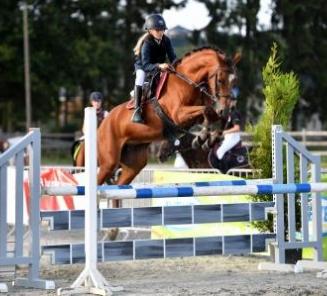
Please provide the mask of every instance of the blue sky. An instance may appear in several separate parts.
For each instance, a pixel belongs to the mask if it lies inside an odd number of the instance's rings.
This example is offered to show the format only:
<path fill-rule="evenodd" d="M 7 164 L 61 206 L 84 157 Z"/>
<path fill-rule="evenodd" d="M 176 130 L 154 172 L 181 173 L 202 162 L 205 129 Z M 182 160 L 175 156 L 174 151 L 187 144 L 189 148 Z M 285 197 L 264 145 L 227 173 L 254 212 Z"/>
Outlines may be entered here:
<path fill-rule="evenodd" d="M 210 20 L 208 16 L 208 12 L 204 4 L 198 2 L 193 0 L 189 0 L 187 5 L 185 8 L 177 10 L 175 9 L 166 10 L 162 13 L 166 21 L 168 28 L 176 27 L 176 25 L 180 25 L 186 28 L 191 30 L 196 29 L 200 29 L 206 26 Z M 259 12 L 259 26 L 261 25 L 267 27 L 269 23 L 270 15 L 271 11 L 269 7 L 271 0 L 261 0 L 261 8 Z"/>

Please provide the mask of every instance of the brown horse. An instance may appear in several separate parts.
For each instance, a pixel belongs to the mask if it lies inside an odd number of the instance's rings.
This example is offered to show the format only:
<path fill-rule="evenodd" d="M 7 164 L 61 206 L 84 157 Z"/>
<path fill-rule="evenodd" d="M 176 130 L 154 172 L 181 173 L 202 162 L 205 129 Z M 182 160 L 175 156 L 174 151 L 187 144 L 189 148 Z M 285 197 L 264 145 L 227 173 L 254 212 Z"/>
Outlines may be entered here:
<path fill-rule="evenodd" d="M 169 73 L 166 83 L 162 91 L 160 99 L 157 103 L 152 100 L 147 102 L 143 107 L 145 124 L 138 124 L 131 122 L 132 111 L 127 108 L 127 102 L 115 107 L 105 119 L 98 130 L 98 160 L 100 168 L 98 175 L 98 184 L 103 184 L 105 180 L 111 177 L 114 171 L 119 166 L 123 169 L 117 184 L 129 184 L 147 163 L 147 147 L 152 141 L 164 139 L 166 134 L 172 131 L 173 127 L 191 127 L 196 120 L 203 119 L 205 111 L 213 103 L 223 102 L 225 98 L 230 96 L 230 91 L 235 75 L 235 66 L 240 58 L 237 53 L 233 59 L 228 58 L 223 52 L 209 47 L 205 47 L 190 52 L 174 64 L 174 70 Z M 162 118 L 167 118 L 170 124 L 167 129 Z M 116 199 L 113 203 L 113 207 L 118 207 L 119 203 Z"/>

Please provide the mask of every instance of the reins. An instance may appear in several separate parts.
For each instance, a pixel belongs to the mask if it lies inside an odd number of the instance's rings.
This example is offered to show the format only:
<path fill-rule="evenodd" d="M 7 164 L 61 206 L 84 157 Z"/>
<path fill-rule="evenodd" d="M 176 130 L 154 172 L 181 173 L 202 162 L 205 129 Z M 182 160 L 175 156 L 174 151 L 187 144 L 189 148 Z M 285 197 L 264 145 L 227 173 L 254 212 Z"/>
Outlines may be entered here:
<path fill-rule="evenodd" d="M 169 68 L 169 72 L 170 72 L 188 84 L 196 89 L 199 89 L 199 91 L 208 97 L 211 101 L 216 102 L 219 100 L 219 97 L 228 97 L 231 95 L 223 95 L 218 93 L 217 95 L 209 93 L 206 87 L 207 82 L 202 80 L 199 84 L 195 82 L 184 74 L 176 71 L 174 67 L 170 65 Z M 215 76 L 216 77 L 217 77 L 218 71 L 221 70 L 229 71 L 229 69 L 221 68 L 219 65 L 213 74 L 212 74 L 208 77 L 208 81 Z M 218 79 L 215 79 L 215 84 L 217 80 Z"/>

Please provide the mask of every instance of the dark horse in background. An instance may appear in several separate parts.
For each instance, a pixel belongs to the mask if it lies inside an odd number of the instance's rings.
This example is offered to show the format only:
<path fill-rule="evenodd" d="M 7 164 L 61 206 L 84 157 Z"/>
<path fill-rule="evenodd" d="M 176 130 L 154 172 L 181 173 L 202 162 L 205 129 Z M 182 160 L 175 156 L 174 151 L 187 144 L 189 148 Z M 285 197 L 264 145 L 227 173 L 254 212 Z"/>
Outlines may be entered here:
<path fill-rule="evenodd" d="M 85 153 L 84 140 L 82 137 L 79 139 L 75 140 L 71 148 L 71 154 L 73 161 L 73 166 L 78 167 L 84 167 L 85 165 Z"/>
<path fill-rule="evenodd" d="M 174 69 L 169 72 L 166 82 L 161 92 L 160 100 L 154 99 L 146 101 L 143 107 L 145 124 L 137 124 L 130 121 L 133 111 L 127 108 L 128 102 L 116 106 L 104 120 L 97 132 L 99 172 L 97 178 L 99 184 L 103 184 L 107 178 L 111 178 L 116 168 L 121 166 L 122 172 L 116 184 L 129 184 L 146 165 L 148 156 L 147 149 L 149 144 L 154 141 L 162 140 L 166 138 L 177 138 L 182 129 L 190 128 L 196 122 L 204 121 L 205 110 L 212 108 L 213 103 L 224 105 L 224 100 L 230 96 L 231 88 L 235 78 L 236 65 L 240 57 L 237 53 L 233 58 L 228 58 L 222 51 L 208 47 L 191 51 L 173 65 Z M 119 207 L 119 200 L 113 200 L 113 207 Z"/>
<path fill-rule="evenodd" d="M 166 140 L 161 141 L 157 156 L 160 162 L 164 162 L 168 160 L 168 158 L 175 155 L 175 152 L 179 152 L 183 158 L 189 169 L 190 168 L 203 168 L 201 169 L 213 168 L 217 169 L 223 174 L 227 173 L 229 169 L 236 168 L 245 168 L 249 167 L 249 154 L 247 148 L 240 143 L 239 143 L 224 155 L 223 159 L 219 161 L 216 156 L 216 152 L 222 140 L 218 132 L 213 135 L 208 133 L 208 135 L 196 134 L 188 133 L 184 135 L 177 141 L 173 142 Z M 200 143 L 203 145 L 195 145 L 195 143 Z"/>

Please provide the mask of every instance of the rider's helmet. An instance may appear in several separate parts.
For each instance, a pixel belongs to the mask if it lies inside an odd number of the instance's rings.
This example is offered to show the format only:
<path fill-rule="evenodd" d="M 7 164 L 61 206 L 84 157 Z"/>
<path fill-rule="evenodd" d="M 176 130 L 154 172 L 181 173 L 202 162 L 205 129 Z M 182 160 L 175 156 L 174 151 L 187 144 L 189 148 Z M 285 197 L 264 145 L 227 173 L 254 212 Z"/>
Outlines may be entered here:
<path fill-rule="evenodd" d="M 231 99 L 233 100 L 237 100 L 239 96 L 240 92 L 240 91 L 239 87 L 235 86 L 233 86 L 231 90 Z"/>
<path fill-rule="evenodd" d="M 96 92 L 92 92 L 90 95 L 90 101 L 93 101 L 102 102 L 104 98 L 101 92 L 95 91 Z"/>
<path fill-rule="evenodd" d="M 165 21 L 163 17 L 159 14 L 152 14 L 148 16 L 145 22 L 144 27 L 145 30 L 155 29 L 159 30 L 163 30 L 163 31 L 167 29 Z"/>

